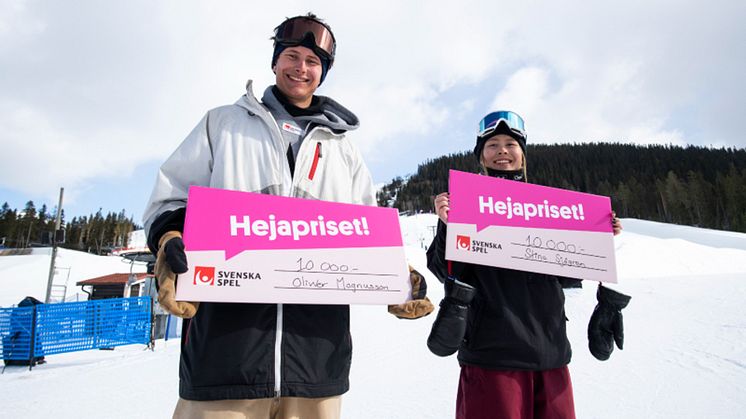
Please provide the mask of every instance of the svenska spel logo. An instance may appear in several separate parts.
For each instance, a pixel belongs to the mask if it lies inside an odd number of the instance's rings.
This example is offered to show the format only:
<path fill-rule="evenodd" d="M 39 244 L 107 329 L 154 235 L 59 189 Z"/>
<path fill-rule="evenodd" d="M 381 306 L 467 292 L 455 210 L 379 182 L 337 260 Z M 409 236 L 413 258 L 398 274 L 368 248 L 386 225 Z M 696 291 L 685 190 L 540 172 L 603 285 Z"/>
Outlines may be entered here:
<path fill-rule="evenodd" d="M 194 281 L 194 285 L 208 285 L 213 286 L 215 281 L 215 267 L 211 267 L 197 266 L 195 268 Z"/>
<path fill-rule="evenodd" d="M 456 248 L 459 250 L 463 250 L 468 251 L 470 250 L 471 242 L 470 236 L 457 235 L 456 240 Z"/>

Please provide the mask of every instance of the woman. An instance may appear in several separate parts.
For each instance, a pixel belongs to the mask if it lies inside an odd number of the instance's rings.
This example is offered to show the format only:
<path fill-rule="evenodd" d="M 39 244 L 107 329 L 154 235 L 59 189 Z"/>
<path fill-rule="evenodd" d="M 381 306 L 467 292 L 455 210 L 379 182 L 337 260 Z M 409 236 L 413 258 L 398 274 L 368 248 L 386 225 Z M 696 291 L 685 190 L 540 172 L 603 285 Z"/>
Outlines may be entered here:
<path fill-rule="evenodd" d="M 449 193 L 441 193 L 434 200 L 435 210 L 439 217 L 437 234 L 427 253 L 428 267 L 445 285 L 446 293 L 428 341 L 431 351 L 441 356 L 449 355 L 457 350 L 461 371 L 457 399 L 456 418 L 575 418 L 572 387 L 568 367 L 572 353 L 565 329 L 564 293 L 557 276 L 445 260 L 445 245 L 449 206 Z M 512 111 L 496 111 L 485 116 L 480 123 L 474 152 L 482 167 L 484 175 L 526 182 L 526 135 L 522 118 Z M 595 357 L 606 360 L 612 349 L 612 338 L 621 350 L 623 339 L 621 309 L 627 304 L 629 297 L 599 286 L 599 303 L 589 325 L 589 345 Z M 619 234 L 622 228 L 618 219 L 612 214 L 613 234 Z"/>

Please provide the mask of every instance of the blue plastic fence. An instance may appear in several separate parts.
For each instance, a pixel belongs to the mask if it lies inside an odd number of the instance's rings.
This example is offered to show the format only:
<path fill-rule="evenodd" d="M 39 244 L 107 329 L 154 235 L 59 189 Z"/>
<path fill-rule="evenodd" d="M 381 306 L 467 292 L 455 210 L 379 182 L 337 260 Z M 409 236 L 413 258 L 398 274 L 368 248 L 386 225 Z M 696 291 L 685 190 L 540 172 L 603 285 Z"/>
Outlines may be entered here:
<path fill-rule="evenodd" d="M 5 360 L 27 360 L 33 357 L 31 350 L 31 338 L 33 334 L 33 316 L 35 308 L 32 305 L 27 307 L 5 308 L 0 308 L 0 344 L 2 347 L 2 358 Z"/>
<path fill-rule="evenodd" d="M 148 344 L 151 338 L 151 298 L 146 296 L 140 297 L 108 299 L 79 302 L 52 304 L 42 304 L 32 307 L 0 308 L 0 336 L 2 336 L 2 359 L 26 359 L 61 353 L 119 346 L 130 344 Z M 33 343 L 33 354 L 29 351 Z"/>

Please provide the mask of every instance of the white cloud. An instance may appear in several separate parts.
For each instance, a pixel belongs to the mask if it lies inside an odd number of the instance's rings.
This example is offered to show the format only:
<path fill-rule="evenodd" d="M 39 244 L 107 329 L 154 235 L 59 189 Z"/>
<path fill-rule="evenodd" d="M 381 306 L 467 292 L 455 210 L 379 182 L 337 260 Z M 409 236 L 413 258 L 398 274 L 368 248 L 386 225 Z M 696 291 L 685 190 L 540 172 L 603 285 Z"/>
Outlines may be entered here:
<path fill-rule="evenodd" d="M 0 124 L 3 128 L 3 153 L 0 153 L 0 178 L 9 180 L 15 189 L 42 193 L 58 189 L 60 185 L 81 186 L 90 178 L 103 176 L 116 177 L 128 175 L 134 168 L 130 139 L 137 135 L 134 131 L 118 131 L 114 129 L 107 130 L 100 127 L 92 127 L 85 137 L 78 137 L 57 126 L 42 113 L 23 105 L 1 102 L 0 107 Z"/>
<path fill-rule="evenodd" d="M 626 141 L 644 144 L 656 143 L 675 144 L 729 144 L 744 147 L 746 143 L 736 131 L 734 122 L 744 106 L 745 83 L 732 74 L 734 68 L 744 69 L 746 55 L 736 46 L 738 37 L 723 38 L 719 32 L 744 35 L 744 29 L 737 28 L 733 14 L 744 17 L 744 7 L 725 7 L 718 13 L 711 13 L 720 6 L 708 7 L 707 19 L 703 20 L 702 9 L 692 4 L 677 3 L 675 7 L 661 3 L 629 2 L 618 6 L 596 4 L 573 7 L 565 3 L 546 4 L 542 11 L 531 16 L 533 30 L 522 31 L 521 43 L 527 56 L 525 64 L 515 69 L 495 96 L 491 106 L 515 109 L 525 117 L 530 137 L 543 142 L 596 141 Z M 708 124 L 713 128 L 707 132 L 718 137 L 719 142 L 699 136 Z M 706 121 L 716 118 L 724 122 L 715 126 Z M 699 121 L 692 120 L 690 112 L 696 114 Z M 719 106 L 725 99 L 730 106 Z"/>
<path fill-rule="evenodd" d="M 704 144 L 746 146 L 739 123 L 746 104 L 746 50 L 739 45 L 746 33 L 742 25 L 746 12 L 740 2 L 718 1 L 704 10 L 698 2 L 628 2 L 614 6 L 576 1 L 515 3 L 468 1 L 405 2 L 389 0 L 355 5 L 331 1 L 315 2 L 312 10 L 329 21 L 339 41 L 338 59 L 319 93 L 334 97 L 359 115 L 363 124 L 355 140 L 383 174 L 373 174 L 378 180 L 409 172 L 423 159 L 414 152 L 407 161 L 410 167 L 384 167 L 388 156 L 399 153 L 403 142 L 414 148 L 433 144 L 432 137 L 455 138 L 448 146 L 466 149 L 478 118 L 494 107 L 514 109 L 525 117 L 531 141 L 632 141 L 644 143 Z M 164 160 L 209 108 L 236 101 L 247 78 L 254 78 L 257 95 L 270 83 L 271 31 L 284 17 L 307 12 L 309 4 L 299 1 L 260 5 L 237 0 L 219 3 L 134 1 L 125 3 L 41 3 L 5 0 L 0 11 L 0 87 L 1 187 L 53 195 L 62 181 L 81 185 L 112 170 L 126 170 L 148 160 Z M 6 177 L 10 173 L 46 173 L 33 179 Z"/>
<path fill-rule="evenodd" d="M 35 18 L 28 9 L 27 4 L 28 2 L 24 0 L 2 0 L 0 3 L 0 53 L 21 44 L 29 38 L 41 33 L 44 29 L 44 23 Z"/>
<path fill-rule="evenodd" d="M 539 109 L 547 99 L 549 84 L 549 73 L 547 70 L 535 67 L 527 67 L 517 71 L 510 77 L 504 87 L 493 101 L 490 110 L 511 110 L 523 116 L 531 115 L 535 113 L 539 110 L 543 111 L 545 109 Z"/>

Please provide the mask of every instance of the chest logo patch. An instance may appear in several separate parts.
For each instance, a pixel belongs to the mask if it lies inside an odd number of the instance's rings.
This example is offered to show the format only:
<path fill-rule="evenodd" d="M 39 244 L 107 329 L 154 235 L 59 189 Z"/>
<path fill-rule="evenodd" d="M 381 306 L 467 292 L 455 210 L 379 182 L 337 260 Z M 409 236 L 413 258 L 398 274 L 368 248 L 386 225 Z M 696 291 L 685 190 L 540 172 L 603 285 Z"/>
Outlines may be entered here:
<path fill-rule="evenodd" d="M 302 135 L 303 131 L 298 127 L 292 124 L 286 122 L 282 124 L 282 129 L 295 135 Z"/>

